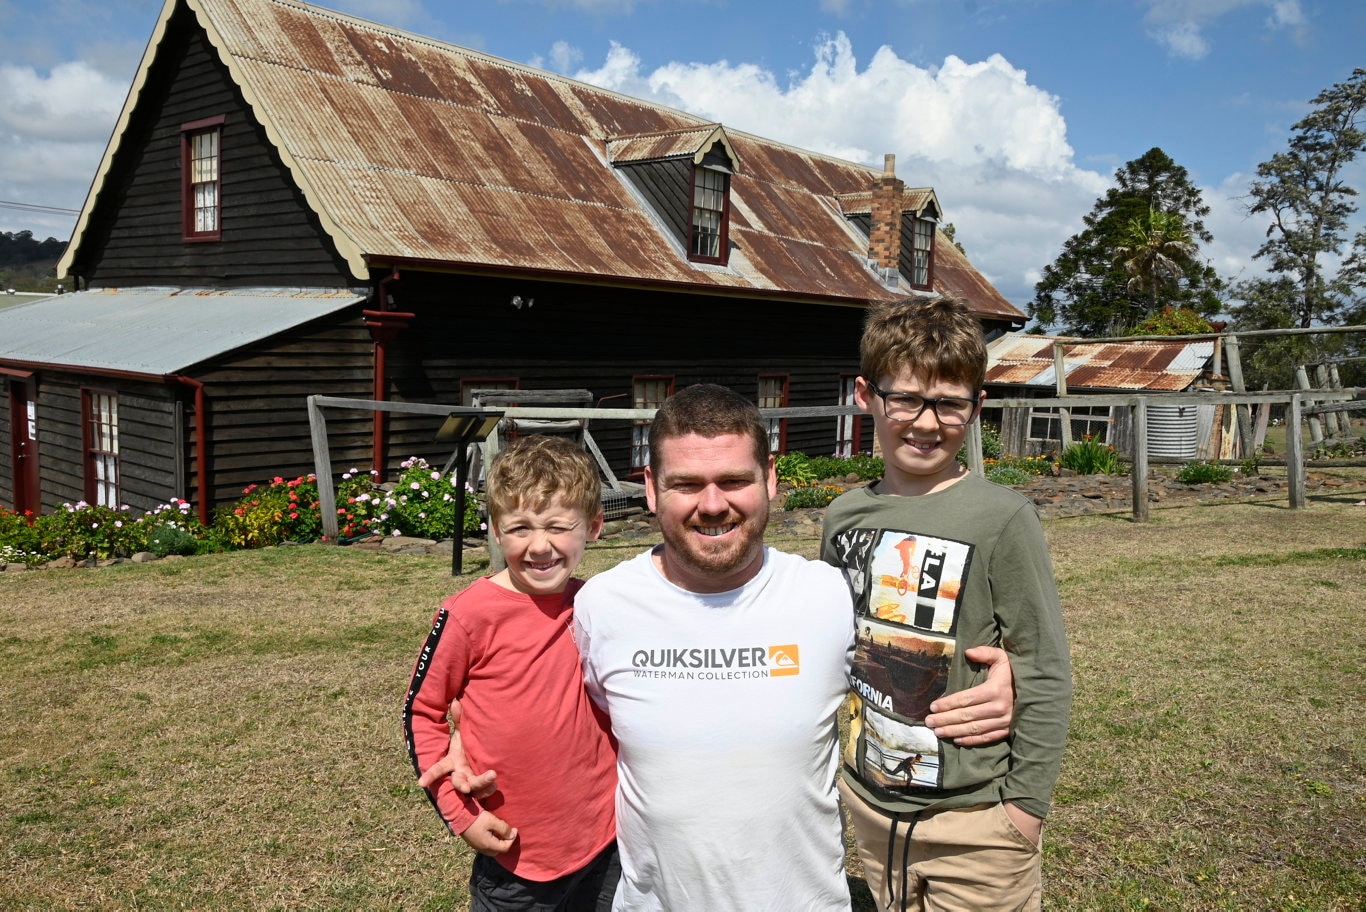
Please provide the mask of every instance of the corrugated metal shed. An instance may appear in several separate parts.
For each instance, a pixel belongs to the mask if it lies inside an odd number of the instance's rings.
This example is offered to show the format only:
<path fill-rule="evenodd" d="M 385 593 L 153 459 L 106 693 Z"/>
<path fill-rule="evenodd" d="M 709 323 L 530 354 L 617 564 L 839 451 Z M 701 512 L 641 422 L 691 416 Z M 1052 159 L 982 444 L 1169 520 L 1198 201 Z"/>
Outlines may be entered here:
<path fill-rule="evenodd" d="M 171 374 L 365 300 L 351 292 L 266 289 L 224 290 L 142 289 L 81 291 L 0 310 L 0 361 L 37 363 L 161 376 Z"/>
<path fill-rule="evenodd" d="M 1187 389 L 1201 376 L 1213 354 L 1214 341 L 1145 341 L 1074 345 L 1063 351 L 1068 389 L 1143 390 L 1175 392 Z M 988 347 L 987 384 L 1053 388 L 1057 385 L 1053 349 L 1054 337 L 1010 333 L 995 340 Z"/>
<path fill-rule="evenodd" d="M 62 267 L 73 263 L 118 145 L 178 3 L 190 9 L 356 278 L 364 281 L 370 267 L 416 259 L 447 268 L 595 277 L 593 281 L 674 286 L 712 292 L 760 293 L 852 304 L 895 298 L 867 265 L 867 240 L 842 217 L 839 197 L 868 192 L 880 171 L 727 129 L 723 134 L 742 167 L 732 180 L 733 222 L 729 236 L 738 249 L 727 268 L 697 266 L 671 248 L 654 217 L 613 167 L 608 157 L 675 155 L 690 142 L 702 143 L 718 126 L 685 113 L 357 18 L 287 0 L 168 0 L 94 183 Z M 1024 317 L 942 239 L 937 246 L 936 287 L 966 293 L 979 314 L 1023 322 Z"/>

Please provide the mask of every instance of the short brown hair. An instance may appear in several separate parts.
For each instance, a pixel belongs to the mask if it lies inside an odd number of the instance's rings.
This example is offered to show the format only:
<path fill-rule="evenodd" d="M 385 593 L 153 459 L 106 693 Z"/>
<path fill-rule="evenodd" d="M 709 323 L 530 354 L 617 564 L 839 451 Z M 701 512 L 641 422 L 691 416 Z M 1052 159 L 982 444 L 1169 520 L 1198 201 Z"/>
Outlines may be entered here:
<path fill-rule="evenodd" d="M 577 443 L 567 437 L 547 435 L 520 437 L 494 456 L 486 477 L 487 501 L 491 525 L 495 526 L 504 513 L 518 509 L 542 510 L 558 499 L 563 506 L 581 511 L 590 521 L 601 511 L 601 482 L 595 462 Z"/>
<path fill-rule="evenodd" d="M 710 438 L 732 433 L 750 437 L 753 444 L 755 458 L 759 465 L 766 466 L 770 455 L 770 447 L 767 426 L 757 406 L 727 387 L 709 383 L 699 383 L 688 387 L 666 400 L 653 419 L 649 434 L 650 468 L 655 475 L 661 472 L 661 445 L 665 440 L 692 434 Z"/>
<path fill-rule="evenodd" d="M 869 308 L 860 345 L 862 377 L 875 384 L 881 384 L 907 370 L 926 383 L 954 382 L 967 384 L 976 395 L 983 388 L 987 360 L 986 345 L 980 321 L 969 310 L 966 302 L 961 298 L 945 296 L 934 299 L 912 298 Z"/>

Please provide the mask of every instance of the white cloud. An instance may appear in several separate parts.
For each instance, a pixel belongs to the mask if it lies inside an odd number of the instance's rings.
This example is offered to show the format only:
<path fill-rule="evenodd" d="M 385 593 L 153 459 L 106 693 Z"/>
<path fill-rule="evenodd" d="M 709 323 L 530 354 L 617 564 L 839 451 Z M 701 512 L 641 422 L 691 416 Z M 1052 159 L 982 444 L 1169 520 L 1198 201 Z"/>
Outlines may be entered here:
<path fill-rule="evenodd" d="M 1226 15 L 1246 7 L 1265 7 L 1270 11 L 1264 25 L 1273 30 L 1289 29 L 1295 32 L 1297 41 L 1307 23 L 1299 0 L 1147 0 L 1148 10 L 1145 19 L 1149 36 L 1166 47 L 1171 55 L 1193 60 L 1201 59 L 1209 53 L 1211 46 L 1204 33 L 1207 28 Z"/>
<path fill-rule="evenodd" d="M 114 80 L 83 62 L 71 62 L 57 65 L 46 76 L 31 67 L 0 66 L 0 136 L 63 141 L 106 140 L 127 93 L 127 85 Z"/>
<path fill-rule="evenodd" d="M 884 153 L 896 153 L 898 175 L 910 185 L 933 185 L 974 264 L 1011 300 L 1021 307 L 1032 297 L 1039 270 L 1056 256 L 1065 238 L 1081 228 L 1081 218 L 1109 184 L 1109 176 L 1077 167 L 1057 98 L 1029 83 L 1026 73 L 998 54 L 973 64 L 952 56 L 932 70 L 901 60 L 893 50 L 883 46 L 861 70 L 848 38 L 841 33 L 818 43 L 810 71 L 793 75 L 785 87 L 771 72 L 749 63 L 670 63 L 644 73 L 639 55 L 614 43 L 601 68 L 574 73 L 576 79 L 680 108 L 740 130 L 823 153 L 880 167 Z"/>

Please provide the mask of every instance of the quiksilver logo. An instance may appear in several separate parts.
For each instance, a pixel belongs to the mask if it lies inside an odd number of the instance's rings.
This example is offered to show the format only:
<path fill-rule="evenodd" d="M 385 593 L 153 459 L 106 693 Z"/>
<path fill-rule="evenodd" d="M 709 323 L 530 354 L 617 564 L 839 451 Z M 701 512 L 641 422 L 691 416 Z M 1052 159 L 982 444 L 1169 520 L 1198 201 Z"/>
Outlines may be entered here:
<path fill-rule="evenodd" d="M 659 676 L 654 672 L 729 672 L 725 674 L 668 674 L 663 676 L 671 677 L 715 679 L 794 676 L 800 673 L 799 649 L 797 643 L 784 645 L 723 648 L 688 648 L 638 649 L 632 655 L 631 663 L 639 675 Z"/>

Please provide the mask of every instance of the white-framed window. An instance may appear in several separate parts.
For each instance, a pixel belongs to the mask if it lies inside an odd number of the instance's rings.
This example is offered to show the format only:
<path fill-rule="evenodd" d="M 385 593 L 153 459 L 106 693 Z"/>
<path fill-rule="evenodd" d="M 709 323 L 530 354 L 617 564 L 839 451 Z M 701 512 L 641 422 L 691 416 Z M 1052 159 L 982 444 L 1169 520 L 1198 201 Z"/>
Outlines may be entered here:
<path fill-rule="evenodd" d="M 187 241 L 212 241 L 221 239 L 221 139 L 224 116 L 220 116 L 184 124 L 181 128 L 182 143 L 183 205 L 183 239 Z"/>
<path fill-rule="evenodd" d="M 758 389 L 757 404 L 760 409 L 781 408 L 788 406 L 789 377 L 785 374 L 761 374 L 758 378 Z M 785 445 L 786 419 L 776 418 L 766 418 L 770 450 L 774 454 L 784 453 Z"/>
<path fill-rule="evenodd" d="M 1110 443 L 1110 431 L 1112 424 L 1110 407 L 1101 406 L 1078 406 L 1070 409 L 1070 421 L 1071 437 L 1075 441 L 1087 436 L 1102 443 Z M 1060 412 L 1056 409 L 1031 409 L 1029 421 L 1029 439 L 1040 441 L 1058 441 L 1062 440 Z"/>
<path fill-rule="evenodd" d="M 118 400 L 116 393 L 100 390 L 83 390 L 85 462 L 85 497 L 90 504 L 118 508 L 120 498 L 119 465 Z"/>
<path fill-rule="evenodd" d="M 674 377 L 670 375 L 634 376 L 632 383 L 632 407 L 639 409 L 657 409 L 673 394 Z M 649 463 L 649 446 L 648 441 L 651 422 L 647 420 L 637 420 L 632 427 L 631 469 L 633 474 L 640 474 Z"/>
<path fill-rule="evenodd" d="M 693 190 L 689 260 L 722 263 L 726 261 L 727 244 L 728 174 L 722 171 L 695 165 L 693 172 Z"/>

